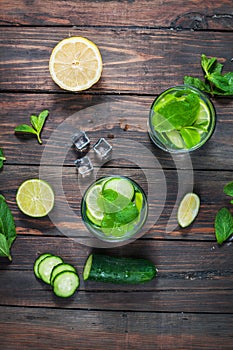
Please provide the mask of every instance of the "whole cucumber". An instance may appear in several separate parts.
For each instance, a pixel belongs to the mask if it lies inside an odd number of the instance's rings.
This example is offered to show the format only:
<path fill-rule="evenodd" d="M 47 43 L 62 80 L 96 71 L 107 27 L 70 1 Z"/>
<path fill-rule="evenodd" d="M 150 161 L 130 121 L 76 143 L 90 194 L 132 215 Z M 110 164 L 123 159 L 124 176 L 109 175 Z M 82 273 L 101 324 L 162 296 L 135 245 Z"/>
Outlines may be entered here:
<path fill-rule="evenodd" d="M 146 259 L 141 259 L 121 257 L 115 257 L 106 255 L 98 254 L 91 254 L 88 258 L 84 267 L 83 276 L 84 280 L 93 280 L 102 282 L 106 282 L 122 284 L 135 284 L 144 283 L 153 279 L 157 275 L 157 270 L 154 264 L 150 261 Z"/>

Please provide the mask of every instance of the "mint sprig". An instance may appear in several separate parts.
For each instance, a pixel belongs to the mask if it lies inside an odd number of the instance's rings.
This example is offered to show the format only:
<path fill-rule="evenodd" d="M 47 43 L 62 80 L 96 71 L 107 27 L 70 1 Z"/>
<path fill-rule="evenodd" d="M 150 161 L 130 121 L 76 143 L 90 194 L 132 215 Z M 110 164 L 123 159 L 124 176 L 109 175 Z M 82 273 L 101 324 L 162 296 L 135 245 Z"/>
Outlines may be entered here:
<path fill-rule="evenodd" d="M 212 95 L 212 96 L 216 95 L 221 96 L 233 96 L 233 72 L 229 72 L 225 74 L 222 74 L 223 65 L 219 63 L 215 57 L 209 58 L 204 54 L 201 55 L 201 66 L 203 70 L 204 76 L 204 81 L 198 78 L 190 76 L 184 76 L 184 84 L 191 85 L 203 91 Z"/>
<path fill-rule="evenodd" d="M 0 194 L 0 256 L 4 257 L 8 257 L 8 258 L 11 262 L 12 258 L 10 252 L 11 245 L 12 245 L 16 237 L 16 232 L 14 220 L 11 212 L 6 202 L 4 197 Z"/>
<path fill-rule="evenodd" d="M 48 110 L 44 110 L 37 116 L 32 114 L 30 118 L 31 126 L 27 124 L 21 124 L 16 127 L 15 130 L 16 133 L 29 134 L 36 135 L 37 139 L 40 144 L 42 144 L 42 141 L 40 136 L 45 122 L 47 117 L 48 117 L 49 112 Z"/>
<path fill-rule="evenodd" d="M 233 185 L 233 181 L 225 185 L 223 190 L 226 195 L 233 197 Z M 232 198 L 230 202 L 232 205 L 233 203 L 233 198 Z"/>
<path fill-rule="evenodd" d="M 233 233 L 233 217 L 230 212 L 227 208 L 223 208 L 219 210 L 215 218 L 215 233 L 217 241 L 220 245 L 230 237 Z"/>
<path fill-rule="evenodd" d="M 217 241 L 220 245 L 230 237 L 233 233 L 233 217 L 230 211 L 226 208 L 221 208 L 217 213 L 215 219 L 215 233 Z M 225 185 L 223 191 L 226 194 L 232 197 L 233 197 L 233 181 Z M 231 200 L 231 204 L 233 204 L 233 200 Z"/>
<path fill-rule="evenodd" d="M 3 163 L 6 159 L 4 156 L 2 148 L 0 148 L 0 170 L 3 166 Z"/>

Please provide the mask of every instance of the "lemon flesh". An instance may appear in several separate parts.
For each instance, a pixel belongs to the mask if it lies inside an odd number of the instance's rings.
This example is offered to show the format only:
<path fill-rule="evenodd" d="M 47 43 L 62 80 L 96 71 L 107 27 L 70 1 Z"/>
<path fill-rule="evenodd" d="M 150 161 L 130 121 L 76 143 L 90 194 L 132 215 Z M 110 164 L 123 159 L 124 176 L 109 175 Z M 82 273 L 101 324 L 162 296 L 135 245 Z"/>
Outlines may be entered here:
<path fill-rule="evenodd" d="M 199 210 L 200 204 L 200 200 L 198 196 L 194 193 L 189 193 L 184 196 L 184 197 L 181 202 L 178 209 L 177 217 L 179 225 L 184 228 L 188 226 L 193 222 L 197 215 Z"/>
<path fill-rule="evenodd" d="M 54 193 L 50 185 L 46 181 L 39 179 L 30 179 L 23 182 L 18 189 L 16 196 L 16 202 L 20 210 L 25 214 L 31 217 L 43 217 L 47 215 L 52 209 L 54 205 Z"/>
<path fill-rule="evenodd" d="M 82 37 L 71 37 L 62 40 L 55 46 L 50 57 L 49 66 L 50 73 L 52 78 L 57 85 L 63 89 L 75 92 L 86 90 L 96 83 L 100 78 L 102 71 L 102 58 L 98 47 L 91 41 Z"/>

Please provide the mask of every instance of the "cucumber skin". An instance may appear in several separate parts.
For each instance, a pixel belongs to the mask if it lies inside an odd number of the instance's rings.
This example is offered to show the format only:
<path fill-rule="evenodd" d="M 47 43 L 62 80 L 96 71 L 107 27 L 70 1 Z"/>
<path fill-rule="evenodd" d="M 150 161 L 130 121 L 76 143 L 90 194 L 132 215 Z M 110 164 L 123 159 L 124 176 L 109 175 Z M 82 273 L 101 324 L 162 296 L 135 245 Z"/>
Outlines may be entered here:
<path fill-rule="evenodd" d="M 92 263 L 90 271 L 87 280 L 92 280 L 102 282 L 108 282 L 116 284 L 138 284 L 147 282 L 153 279 L 157 275 L 157 270 L 154 264 L 150 261 L 146 259 L 127 258 L 121 257 L 115 257 L 99 254 L 92 254 Z"/>

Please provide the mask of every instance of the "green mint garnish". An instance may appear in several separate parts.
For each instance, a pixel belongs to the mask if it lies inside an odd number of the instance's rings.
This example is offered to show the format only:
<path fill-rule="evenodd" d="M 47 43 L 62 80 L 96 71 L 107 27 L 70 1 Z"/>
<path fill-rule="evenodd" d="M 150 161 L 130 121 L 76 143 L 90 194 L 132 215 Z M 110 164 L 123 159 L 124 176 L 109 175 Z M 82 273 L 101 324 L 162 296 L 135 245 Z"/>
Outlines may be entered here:
<path fill-rule="evenodd" d="M 0 170 L 3 166 L 3 162 L 7 159 L 4 157 L 3 151 L 0 147 Z"/>
<path fill-rule="evenodd" d="M 220 245 L 230 237 L 233 233 L 233 217 L 230 212 L 227 208 L 223 208 L 219 210 L 215 218 L 215 233 L 217 241 Z"/>
<path fill-rule="evenodd" d="M 201 66 L 203 70 L 204 74 L 204 81 L 198 78 L 187 76 L 184 77 L 184 84 L 191 85 L 199 89 L 212 95 L 227 96 L 233 96 L 233 72 L 229 72 L 225 74 L 222 74 L 223 65 L 219 63 L 215 57 L 211 58 L 207 58 L 206 55 L 202 54 L 201 59 Z"/>
<path fill-rule="evenodd" d="M 225 185 L 223 190 L 226 195 L 233 197 L 233 181 Z M 231 200 L 232 205 L 233 204 L 233 200 Z"/>
<path fill-rule="evenodd" d="M 12 260 L 10 253 L 10 248 L 16 237 L 16 232 L 14 220 L 11 212 L 6 202 L 4 197 L 0 194 L 0 256 L 6 257 L 10 260 Z"/>
<path fill-rule="evenodd" d="M 16 133 L 29 134 L 36 135 L 37 139 L 40 144 L 42 144 L 42 141 L 40 136 L 46 119 L 48 116 L 49 112 L 48 110 L 44 110 L 37 116 L 32 114 L 30 118 L 31 126 L 26 124 L 22 124 L 16 127 L 15 130 Z"/>

